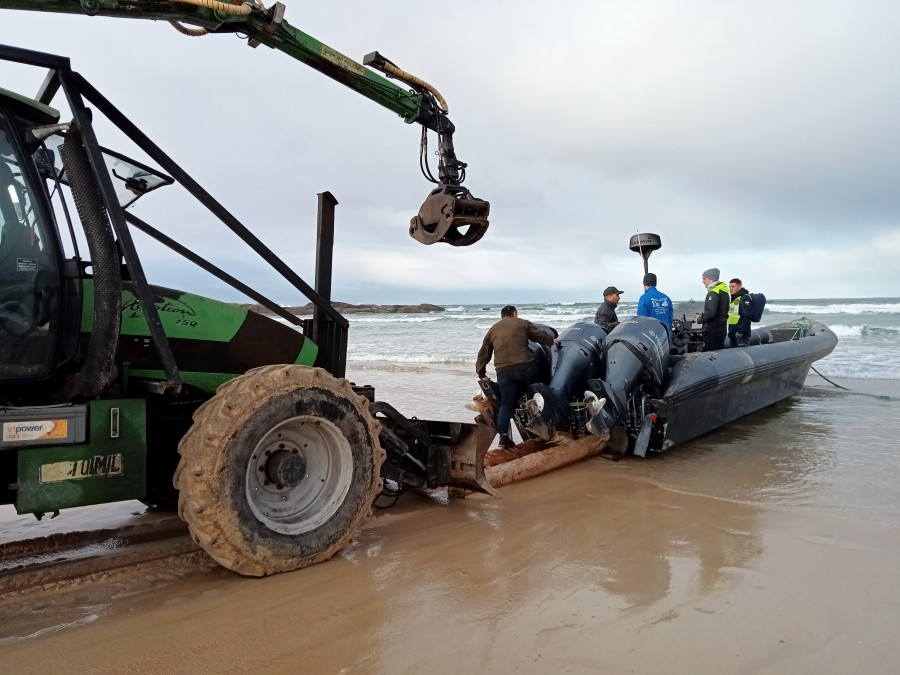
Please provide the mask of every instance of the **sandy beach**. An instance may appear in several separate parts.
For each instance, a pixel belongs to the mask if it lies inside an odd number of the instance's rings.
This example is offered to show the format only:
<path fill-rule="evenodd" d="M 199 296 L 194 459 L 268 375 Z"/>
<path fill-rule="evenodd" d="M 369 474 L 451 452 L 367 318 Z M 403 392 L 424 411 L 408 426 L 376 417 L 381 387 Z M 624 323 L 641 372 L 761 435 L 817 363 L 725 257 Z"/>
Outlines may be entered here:
<path fill-rule="evenodd" d="M 900 301 L 900 271 L 898 97 L 887 85 L 900 60 L 900 7 L 885 3 L 453 3 L 453 23 L 438 3 L 296 3 L 218 0 L 13 2 L 0 9 L 0 243 L 0 675 L 795 675 L 900 674 Z M 496 446 L 528 445 L 535 466 L 553 463 L 562 432 L 598 454 L 540 476 L 462 496 L 502 471 L 481 471 L 488 436 Z M 725 320 L 754 346 L 711 344 Z M 529 320 L 530 354 L 519 328 L 492 330 L 502 314 Z M 499 414 L 485 378 L 504 381 Z M 724 285 L 755 293 L 729 302 Z"/>
<path fill-rule="evenodd" d="M 825 386 L 809 386 L 797 396 L 667 454 L 613 462 L 598 457 L 541 477 L 502 488 L 500 497 L 447 500 L 445 493 L 406 493 L 395 508 L 379 512 L 358 534 L 350 547 L 327 563 L 263 579 L 245 579 L 217 567 L 200 556 L 164 565 L 151 565 L 83 583 L 3 597 L 0 603 L 0 652 L 5 672 L 180 673 L 268 672 L 277 673 L 511 673 L 713 673 L 894 673 L 900 666 L 900 584 L 896 572 L 900 551 L 900 509 L 896 498 L 897 452 L 889 425 L 870 423 L 881 416 L 896 417 L 898 401 L 885 400 L 877 382 L 868 391 L 846 394 Z"/>

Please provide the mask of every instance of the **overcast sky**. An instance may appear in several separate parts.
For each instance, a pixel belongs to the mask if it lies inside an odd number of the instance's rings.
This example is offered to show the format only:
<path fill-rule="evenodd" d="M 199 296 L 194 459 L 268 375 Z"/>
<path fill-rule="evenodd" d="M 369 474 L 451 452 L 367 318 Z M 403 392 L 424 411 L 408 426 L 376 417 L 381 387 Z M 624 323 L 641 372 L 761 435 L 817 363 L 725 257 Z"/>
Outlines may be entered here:
<path fill-rule="evenodd" d="M 632 300 L 641 293 L 642 259 L 627 248 L 633 233 L 656 232 L 664 246 L 649 258 L 662 290 L 677 300 L 702 298 L 701 272 L 713 266 L 771 298 L 880 297 L 900 295 L 900 3 L 865 0 L 591 1 L 426 3 L 397 0 L 315 3 L 287 0 L 286 21 L 357 61 L 374 49 L 436 87 L 448 101 L 458 157 L 469 164 L 466 186 L 491 204 L 491 226 L 483 239 L 471 247 L 423 246 L 408 236 L 408 223 L 432 186 L 418 172 L 419 127 L 275 50 L 251 49 L 235 36 L 183 37 L 166 23 L 0 10 L 0 43 L 61 54 L 312 285 L 314 271 L 316 194 L 329 189 L 338 200 L 333 299 L 348 302 L 419 303 L 600 301 L 603 287 L 616 284 Z M 134 212 L 283 304 L 303 304 L 304 297 L 251 260 L 251 254 L 215 221 L 161 190 L 138 201 Z M 151 281 L 229 300 L 242 298 L 213 279 L 148 246 L 145 264 Z M 0 65 L 0 86 L 34 94 L 42 78 Z M 129 153 L 132 149 L 102 138 L 103 143 Z"/>

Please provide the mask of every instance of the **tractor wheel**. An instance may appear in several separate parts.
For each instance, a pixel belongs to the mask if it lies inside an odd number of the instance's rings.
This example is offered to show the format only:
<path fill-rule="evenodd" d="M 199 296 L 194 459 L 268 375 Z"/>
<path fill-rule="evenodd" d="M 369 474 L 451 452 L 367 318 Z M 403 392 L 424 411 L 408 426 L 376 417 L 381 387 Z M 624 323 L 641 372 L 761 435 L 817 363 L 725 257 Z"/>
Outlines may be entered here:
<path fill-rule="evenodd" d="M 295 569 L 326 560 L 346 545 L 357 529 L 371 516 L 371 505 L 381 489 L 380 467 L 386 456 L 378 441 L 380 426 L 369 412 L 366 399 L 354 393 L 348 380 L 335 378 L 322 369 L 291 365 L 273 365 L 255 369 L 221 386 L 216 395 L 194 413 L 194 423 L 179 445 L 181 459 L 173 481 L 179 492 L 179 514 L 187 523 L 195 541 L 223 566 L 247 576 L 262 576 Z"/>

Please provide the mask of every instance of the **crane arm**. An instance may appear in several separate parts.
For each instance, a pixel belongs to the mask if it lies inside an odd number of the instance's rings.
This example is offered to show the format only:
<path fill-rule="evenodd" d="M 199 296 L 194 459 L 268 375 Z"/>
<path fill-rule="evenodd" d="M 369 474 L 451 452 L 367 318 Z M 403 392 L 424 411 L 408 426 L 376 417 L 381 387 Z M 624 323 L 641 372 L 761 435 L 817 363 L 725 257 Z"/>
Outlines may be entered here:
<path fill-rule="evenodd" d="M 466 165 L 456 157 L 452 139 L 455 128 L 447 114 L 447 106 L 442 96 L 428 83 L 407 73 L 375 51 L 365 57 L 365 64 L 387 73 L 388 78 L 379 74 L 289 24 L 284 18 L 285 6 L 279 2 L 267 8 L 258 0 L 246 0 L 242 3 L 200 0 L 0 0 L 0 9 L 7 9 L 168 21 L 188 35 L 231 33 L 246 36 L 250 47 L 264 45 L 282 52 L 324 74 L 399 115 L 406 123 L 419 123 L 423 128 L 421 164 L 426 178 L 439 185 L 430 194 L 410 224 L 410 235 L 423 243 L 445 242 L 458 246 L 468 245 L 480 239 L 488 227 L 489 202 L 474 197 L 463 185 Z M 432 177 L 425 158 L 426 129 L 438 135 L 438 178 Z M 410 89 L 396 85 L 389 77 L 403 81 Z"/>

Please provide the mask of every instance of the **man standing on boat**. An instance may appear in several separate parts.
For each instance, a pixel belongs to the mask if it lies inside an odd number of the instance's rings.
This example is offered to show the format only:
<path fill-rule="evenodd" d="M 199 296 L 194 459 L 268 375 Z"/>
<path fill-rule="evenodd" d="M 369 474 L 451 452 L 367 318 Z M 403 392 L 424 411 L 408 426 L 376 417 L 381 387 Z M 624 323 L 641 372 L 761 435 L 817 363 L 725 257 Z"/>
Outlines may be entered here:
<path fill-rule="evenodd" d="M 668 296 L 657 289 L 657 276 L 653 273 L 646 273 L 643 278 L 644 292 L 638 300 L 637 315 L 655 318 L 664 324 L 671 335 L 673 316 L 673 305 L 671 300 Z"/>
<path fill-rule="evenodd" d="M 526 320 L 518 318 L 517 309 L 510 305 L 502 308 L 501 319 L 490 328 L 484 338 L 476 360 L 476 371 L 480 379 L 487 380 L 486 367 L 493 355 L 495 369 L 497 373 L 497 384 L 500 391 L 500 407 L 497 417 L 496 428 L 500 435 L 500 447 L 506 449 L 515 447 L 509 436 L 509 428 L 518 392 L 520 386 L 535 381 L 537 377 L 537 369 L 534 363 L 532 353 L 528 345 L 529 340 L 549 346 L 558 343 L 558 339 Z"/>
<path fill-rule="evenodd" d="M 609 331 L 619 322 L 616 313 L 616 308 L 620 298 L 621 291 L 614 286 L 610 286 L 605 289 L 603 293 L 604 297 L 604 302 L 599 306 L 595 315 L 594 323 Z"/>
<path fill-rule="evenodd" d="M 727 333 L 731 347 L 748 346 L 751 332 L 751 321 L 753 300 L 749 291 L 742 286 L 742 281 L 738 278 L 732 278 L 728 285 L 731 292 L 728 319 L 728 329 Z"/>
<path fill-rule="evenodd" d="M 702 332 L 703 344 L 702 351 L 707 352 L 723 349 L 727 332 L 730 297 L 728 286 L 723 282 L 719 281 L 720 272 L 718 268 L 711 268 L 702 273 L 702 281 L 707 289 L 703 312 L 695 316 L 695 322 L 703 325 Z"/>

